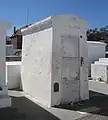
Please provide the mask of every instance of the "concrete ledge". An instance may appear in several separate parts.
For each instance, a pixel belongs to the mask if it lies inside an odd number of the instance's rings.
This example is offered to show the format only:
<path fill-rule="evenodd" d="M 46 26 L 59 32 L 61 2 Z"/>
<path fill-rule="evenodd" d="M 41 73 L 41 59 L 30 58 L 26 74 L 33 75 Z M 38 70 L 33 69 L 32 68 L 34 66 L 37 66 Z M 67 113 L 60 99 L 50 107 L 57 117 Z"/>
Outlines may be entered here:
<path fill-rule="evenodd" d="M 95 80 L 90 80 L 89 83 L 89 90 L 97 92 L 108 95 L 108 84 L 104 82 L 94 81 Z"/>

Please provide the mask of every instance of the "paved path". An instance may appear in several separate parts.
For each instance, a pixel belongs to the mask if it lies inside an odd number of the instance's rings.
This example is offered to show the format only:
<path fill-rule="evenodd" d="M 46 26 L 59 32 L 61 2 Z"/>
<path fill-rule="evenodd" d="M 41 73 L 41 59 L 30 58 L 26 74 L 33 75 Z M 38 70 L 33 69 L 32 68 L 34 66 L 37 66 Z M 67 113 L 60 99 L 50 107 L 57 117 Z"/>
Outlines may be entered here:
<path fill-rule="evenodd" d="M 18 117 L 18 120 L 74 120 L 74 119 L 83 117 L 84 115 L 75 111 L 63 109 L 57 108 L 48 108 L 39 104 L 40 103 L 35 103 L 25 97 L 25 94 L 23 92 L 13 91 L 9 91 L 9 94 L 12 98 L 12 107 L 7 109 L 4 109 L 4 111 L 6 110 L 5 114 L 6 113 L 8 112 L 8 114 L 4 120 L 6 120 L 8 119 L 6 118 L 10 118 L 8 120 L 13 120 L 17 120 Z"/>
<path fill-rule="evenodd" d="M 95 115 L 91 114 L 93 115 L 90 115 L 83 117 L 79 119 L 76 120 L 108 120 L 108 117 L 107 116 Z"/>
<path fill-rule="evenodd" d="M 76 108 L 66 108 L 67 106 L 64 107 L 64 109 L 58 108 L 48 108 L 37 103 L 33 100 L 35 102 L 33 102 L 27 98 L 26 98 L 24 93 L 23 92 L 15 91 L 9 91 L 9 95 L 11 96 L 12 100 L 12 106 L 13 107 L 9 108 L 0 109 L 0 120 L 76 120 L 74 119 L 81 120 L 108 120 L 108 96 L 100 95 L 102 94 L 94 93 L 90 92 L 90 100 L 87 102 L 81 104 L 83 105 L 76 105 Z M 95 113 L 93 112 L 96 108 L 100 108 L 101 110 L 99 111 L 95 111 Z M 88 114 L 86 113 L 87 111 L 88 113 Z M 81 112 L 78 112 L 79 111 Z"/>

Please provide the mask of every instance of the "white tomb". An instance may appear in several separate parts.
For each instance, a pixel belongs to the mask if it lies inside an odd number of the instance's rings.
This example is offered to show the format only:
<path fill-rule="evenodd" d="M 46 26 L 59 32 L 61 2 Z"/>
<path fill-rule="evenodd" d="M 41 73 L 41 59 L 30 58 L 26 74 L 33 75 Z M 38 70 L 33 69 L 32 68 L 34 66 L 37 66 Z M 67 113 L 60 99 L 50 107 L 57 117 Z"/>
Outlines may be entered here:
<path fill-rule="evenodd" d="M 11 106 L 11 99 L 12 98 L 8 97 L 8 90 L 5 78 L 5 61 L 6 47 L 6 41 L 7 29 L 11 27 L 11 24 L 7 22 L 3 21 L 0 21 L 0 108 L 7 107 Z"/>
<path fill-rule="evenodd" d="M 107 63 L 102 63 L 96 62 L 95 64 L 91 64 L 91 77 L 94 81 L 95 80 L 101 81 L 108 82 L 108 63 L 106 64 Z"/>
<path fill-rule="evenodd" d="M 108 82 L 108 58 L 99 58 L 99 61 L 95 61 L 95 63 L 93 64 L 91 64 L 91 78 L 94 80 L 100 80 L 106 82 Z"/>
<path fill-rule="evenodd" d="M 93 41 L 87 41 L 88 51 L 88 67 L 89 77 L 91 74 L 91 63 L 92 65 L 95 61 L 100 60 L 98 59 L 103 57 L 104 59 L 105 55 L 105 51 L 106 43 Z"/>
<path fill-rule="evenodd" d="M 82 100 L 89 99 L 88 82 L 88 74 L 87 63 L 88 57 L 87 44 L 86 39 L 87 41 L 86 33 L 87 27 L 87 23 L 83 20 L 76 16 L 72 15 L 59 15 L 61 16 L 56 16 L 47 18 L 41 21 L 31 25 L 28 27 L 24 29 L 22 29 L 23 38 L 22 57 L 22 65 L 21 69 L 22 83 L 24 92 L 35 98 L 40 102 L 45 105 L 50 106 L 58 105 L 60 104 L 73 103 Z"/>

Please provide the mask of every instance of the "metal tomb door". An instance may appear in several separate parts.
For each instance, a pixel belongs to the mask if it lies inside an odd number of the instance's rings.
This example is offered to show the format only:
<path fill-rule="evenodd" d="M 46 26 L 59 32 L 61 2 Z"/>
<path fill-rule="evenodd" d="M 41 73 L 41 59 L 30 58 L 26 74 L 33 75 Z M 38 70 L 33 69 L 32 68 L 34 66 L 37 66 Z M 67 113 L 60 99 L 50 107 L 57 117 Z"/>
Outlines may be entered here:
<path fill-rule="evenodd" d="M 80 76 L 80 66 L 79 51 L 79 38 L 75 36 L 63 36 L 61 41 L 62 45 L 62 76 L 61 74 L 62 78 L 61 77 L 62 81 L 61 87 L 62 91 L 62 101 L 63 103 L 67 103 L 74 102 L 79 100 L 79 91 L 80 87 L 79 89 L 80 84 L 79 86 Z"/>

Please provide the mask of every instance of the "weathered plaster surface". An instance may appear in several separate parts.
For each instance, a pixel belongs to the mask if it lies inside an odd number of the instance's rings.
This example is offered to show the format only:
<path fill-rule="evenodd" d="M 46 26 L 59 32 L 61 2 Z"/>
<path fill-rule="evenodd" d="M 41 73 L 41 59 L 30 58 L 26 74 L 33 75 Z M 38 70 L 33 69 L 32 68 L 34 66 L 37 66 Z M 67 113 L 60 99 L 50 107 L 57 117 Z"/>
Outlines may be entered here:
<path fill-rule="evenodd" d="M 52 46 L 52 28 L 48 28 L 50 29 L 44 29 L 46 30 L 42 31 L 28 35 L 23 37 L 24 41 L 23 45 L 23 49 L 22 54 L 23 52 L 22 65 L 22 80 L 23 88 L 25 92 L 31 94 L 29 95 L 33 96 L 42 102 L 47 105 L 50 105 L 51 103 L 51 66 Z"/>
<path fill-rule="evenodd" d="M 89 98 L 88 85 L 88 80 L 87 75 L 88 77 L 87 60 L 87 47 L 86 42 L 87 38 L 86 37 L 87 23 L 81 19 L 75 16 L 71 15 L 63 15 L 59 16 L 54 16 L 30 26 L 26 29 L 22 30 L 24 36 L 23 39 L 23 48 L 22 69 L 22 79 L 24 91 L 32 96 L 36 98 L 42 103 L 51 106 L 60 104 L 62 101 L 63 97 L 67 96 L 67 92 L 69 96 L 74 96 L 72 97 L 67 97 L 70 99 L 66 101 L 71 101 L 75 97 L 74 101 L 73 102 L 80 99 L 84 100 Z M 66 91 L 64 92 L 62 76 L 63 78 L 63 61 L 64 57 L 66 58 L 68 57 L 73 59 L 71 60 L 78 64 L 74 66 L 76 70 L 72 72 L 72 76 L 73 78 L 77 78 L 77 84 L 72 84 L 72 82 L 68 81 L 66 82 L 66 86 L 70 88 Z M 63 55 L 66 51 L 63 52 L 62 37 L 66 37 L 66 42 L 68 37 L 73 42 L 72 47 L 68 44 L 66 49 L 70 48 L 69 49 L 67 55 L 68 56 Z M 59 90 L 58 92 L 54 92 L 54 83 L 55 83 L 58 82 L 59 84 Z M 81 57 L 85 58 L 82 65 L 80 64 L 81 60 Z M 77 44 L 74 40 L 74 43 L 73 41 L 74 37 L 77 40 L 79 40 Z M 73 93 L 72 91 L 77 92 L 77 94 Z M 76 76 L 76 72 L 78 72 L 78 76 Z M 73 60 L 76 59 L 76 61 Z M 75 80 L 74 83 L 76 82 Z"/>

